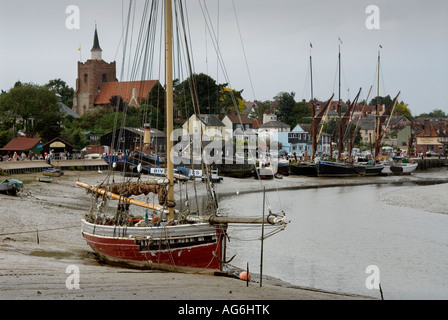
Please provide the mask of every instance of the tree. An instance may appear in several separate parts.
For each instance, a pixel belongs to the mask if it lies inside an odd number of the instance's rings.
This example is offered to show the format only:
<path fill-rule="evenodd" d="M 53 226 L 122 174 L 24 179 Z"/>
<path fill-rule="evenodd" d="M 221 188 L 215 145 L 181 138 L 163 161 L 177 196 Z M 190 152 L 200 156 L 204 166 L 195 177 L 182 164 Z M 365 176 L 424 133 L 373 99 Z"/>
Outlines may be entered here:
<path fill-rule="evenodd" d="M 219 106 L 222 113 L 227 114 L 231 114 L 237 107 L 239 113 L 243 113 L 244 112 L 245 104 L 243 100 L 242 95 L 243 90 L 239 91 L 233 90 L 227 87 L 222 89 L 219 93 L 219 102 L 220 100 Z"/>
<path fill-rule="evenodd" d="M 393 101 L 390 96 L 390 95 L 385 96 L 387 97 L 383 97 L 379 96 L 378 98 L 378 102 L 380 106 L 383 105 L 387 106 L 385 107 L 387 108 Z M 376 97 L 371 100 L 369 105 L 374 106 L 377 104 L 377 99 Z"/>
<path fill-rule="evenodd" d="M 332 118 L 326 122 L 325 123 L 323 129 L 323 131 L 332 136 L 332 140 L 334 142 L 338 141 L 338 121 L 336 118 Z"/>
<path fill-rule="evenodd" d="M 63 115 L 57 102 L 56 92 L 50 89 L 46 86 L 41 86 L 30 83 L 23 84 L 18 81 L 14 87 L 7 92 L 2 92 L 0 100 L 0 121 L 3 123 L 12 127 L 16 130 L 21 129 L 25 130 L 29 137 L 35 136 L 37 133 L 45 140 L 50 140 L 58 136 L 62 130 L 61 126 Z"/>
<path fill-rule="evenodd" d="M 411 111 L 408 109 L 408 105 L 403 103 L 398 103 L 395 107 L 394 114 L 392 115 L 400 115 L 404 116 L 409 119 L 413 118 L 412 117 Z"/>
<path fill-rule="evenodd" d="M 50 90 L 54 90 L 55 91 L 60 95 L 61 95 L 61 102 L 70 107 L 73 106 L 73 101 L 74 89 L 68 86 L 65 81 L 64 81 L 60 79 L 53 79 L 55 80 L 50 80 L 46 85 Z"/>
<path fill-rule="evenodd" d="M 446 113 L 440 109 L 435 109 L 429 113 L 423 113 L 417 116 L 417 118 L 446 118 L 448 117 Z"/>
<path fill-rule="evenodd" d="M 296 103 L 294 99 L 295 95 L 295 93 L 294 92 L 288 93 L 284 92 L 281 92 L 276 96 L 273 99 L 279 102 L 278 110 L 278 114 L 277 115 L 279 120 L 293 127 L 296 125 L 295 121 L 296 121 L 295 117 L 294 110 Z"/>
<path fill-rule="evenodd" d="M 228 85 L 226 84 L 217 85 L 215 80 L 205 74 L 201 73 L 199 74 L 194 74 L 193 77 L 195 85 L 197 99 L 199 107 L 199 112 L 205 114 L 220 114 L 219 95 L 220 91 Z M 191 88 L 190 79 L 186 79 L 181 83 L 175 85 L 176 106 L 185 120 L 195 113 Z"/>
<path fill-rule="evenodd" d="M 251 113 L 247 116 L 252 119 L 263 119 L 263 114 L 268 110 L 272 107 L 271 106 L 269 102 L 264 102 L 262 103 L 257 103 L 257 106 L 253 113 Z"/>
<path fill-rule="evenodd" d="M 148 94 L 148 97 L 141 102 L 141 109 L 138 114 L 139 119 L 141 119 L 141 123 L 150 123 L 151 128 L 155 128 L 162 131 L 165 131 L 165 90 L 160 83 L 157 83 Z"/>
<path fill-rule="evenodd" d="M 295 106 L 293 112 L 295 116 L 295 121 L 294 121 L 297 125 L 297 123 L 310 124 L 312 121 L 312 111 L 306 102 L 297 102 Z"/>

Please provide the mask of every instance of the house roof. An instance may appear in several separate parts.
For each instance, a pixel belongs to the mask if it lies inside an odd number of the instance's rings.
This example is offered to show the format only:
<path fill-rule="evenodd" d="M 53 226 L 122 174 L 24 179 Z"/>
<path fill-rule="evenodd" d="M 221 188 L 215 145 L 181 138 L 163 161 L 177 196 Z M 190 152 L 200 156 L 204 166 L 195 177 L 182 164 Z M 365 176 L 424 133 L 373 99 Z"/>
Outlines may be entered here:
<path fill-rule="evenodd" d="M 81 116 L 66 105 L 60 101 L 58 103 L 60 107 L 61 112 L 66 116 L 72 116 L 76 119 L 80 119 L 81 117 Z"/>
<path fill-rule="evenodd" d="M 254 129 L 258 129 L 261 124 L 262 124 L 262 120 L 258 118 L 253 120 L 252 121 L 252 128 Z"/>
<path fill-rule="evenodd" d="M 38 144 L 40 143 L 41 139 L 39 138 L 25 138 L 21 137 L 23 138 L 14 138 L 6 145 L 2 148 L 0 150 L 7 151 L 24 151 L 29 150 L 33 148 Z"/>
<path fill-rule="evenodd" d="M 290 128 L 290 126 L 280 121 L 270 121 L 266 123 L 259 126 L 259 128 Z"/>
<path fill-rule="evenodd" d="M 124 127 L 120 129 L 117 129 L 116 132 L 117 132 L 120 130 L 126 130 L 142 136 L 144 135 L 144 129 L 142 128 L 128 127 Z M 154 137 L 165 137 L 165 133 L 164 132 L 154 128 L 151 128 L 150 131 L 151 136 Z"/>
<path fill-rule="evenodd" d="M 43 147 L 48 146 L 46 145 L 51 145 L 52 143 L 56 141 L 60 141 L 64 143 L 65 145 L 69 145 L 69 146 L 73 147 L 70 143 L 61 138 L 57 137 L 58 138 L 55 138 L 43 145 Z"/>
<path fill-rule="evenodd" d="M 220 126 L 225 127 L 225 126 L 222 122 L 218 117 L 218 116 L 211 114 L 200 114 L 198 117 L 205 126 Z"/>
<path fill-rule="evenodd" d="M 234 124 L 251 124 L 254 122 L 250 118 L 245 115 L 241 114 L 240 115 L 234 114 L 230 114 L 232 115 L 226 115 L 227 118 Z"/>
<path fill-rule="evenodd" d="M 312 125 L 310 124 L 299 124 L 299 125 L 306 133 L 311 134 L 312 132 Z M 331 136 L 331 135 L 323 131 L 322 132 L 322 137 L 323 135 L 327 136 Z"/>
<path fill-rule="evenodd" d="M 110 99 L 114 96 L 120 96 L 124 102 L 131 102 L 133 89 L 136 89 L 137 93 L 137 99 L 141 100 L 147 98 L 149 93 L 152 89 L 158 82 L 158 80 L 147 80 L 145 81 L 140 81 L 118 82 L 105 82 L 102 86 L 98 95 L 95 100 L 95 105 L 106 105 L 110 103 Z"/>
<path fill-rule="evenodd" d="M 435 126 L 429 125 L 428 128 L 426 128 L 421 132 L 416 136 L 418 137 L 437 137 L 439 136 L 434 127 Z"/>

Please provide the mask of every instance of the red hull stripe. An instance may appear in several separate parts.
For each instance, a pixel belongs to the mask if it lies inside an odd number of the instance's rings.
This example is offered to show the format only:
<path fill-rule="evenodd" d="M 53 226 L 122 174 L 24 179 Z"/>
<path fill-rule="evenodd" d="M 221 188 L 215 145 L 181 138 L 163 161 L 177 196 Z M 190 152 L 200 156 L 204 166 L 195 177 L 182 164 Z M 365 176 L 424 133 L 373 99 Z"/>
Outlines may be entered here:
<path fill-rule="evenodd" d="M 95 236 L 84 232 L 83 235 L 90 247 L 103 258 L 107 262 L 113 264 L 138 268 L 151 269 L 164 269 L 174 271 L 191 271 L 198 272 L 202 271 L 207 272 L 221 270 L 222 266 L 219 257 L 223 260 L 221 243 L 222 235 L 218 237 L 218 242 L 214 236 L 214 239 L 207 239 L 201 243 L 192 244 L 174 245 L 171 249 L 170 244 L 164 243 L 163 246 L 159 243 L 159 249 L 154 248 L 154 245 L 141 244 L 138 240 L 126 238 L 108 237 Z"/>

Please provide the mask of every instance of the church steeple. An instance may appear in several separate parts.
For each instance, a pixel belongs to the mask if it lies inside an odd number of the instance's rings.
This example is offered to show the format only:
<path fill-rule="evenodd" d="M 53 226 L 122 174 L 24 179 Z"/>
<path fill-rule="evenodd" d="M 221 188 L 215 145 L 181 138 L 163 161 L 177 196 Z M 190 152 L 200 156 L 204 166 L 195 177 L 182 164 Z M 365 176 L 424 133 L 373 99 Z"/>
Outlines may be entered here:
<path fill-rule="evenodd" d="M 92 60 L 102 60 L 102 50 L 99 44 L 99 40 L 97 31 L 97 27 L 95 24 L 95 29 L 93 46 L 91 50 L 91 56 Z"/>

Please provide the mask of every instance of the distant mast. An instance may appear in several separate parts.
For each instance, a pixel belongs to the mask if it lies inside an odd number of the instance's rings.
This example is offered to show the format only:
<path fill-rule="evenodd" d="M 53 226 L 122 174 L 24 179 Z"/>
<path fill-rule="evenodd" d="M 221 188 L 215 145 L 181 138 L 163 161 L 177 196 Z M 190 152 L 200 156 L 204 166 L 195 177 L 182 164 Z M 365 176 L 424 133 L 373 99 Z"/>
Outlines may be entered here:
<path fill-rule="evenodd" d="M 375 141 L 379 138 L 380 134 L 380 124 L 379 126 L 380 120 L 379 94 L 379 90 L 380 70 L 380 50 L 382 47 L 383 46 L 379 45 L 378 52 L 378 61 L 377 80 L 377 90 L 376 109 L 376 132 Z M 379 157 L 377 156 L 379 155 L 375 154 L 375 158 Z"/>
<path fill-rule="evenodd" d="M 339 81 L 339 90 L 338 94 L 339 94 L 338 100 L 338 104 L 337 108 L 339 120 L 338 133 L 338 161 L 340 161 L 341 155 L 343 151 L 343 137 L 342 118 L 341 93 L 341 47 L 342 41 L 340 37 L 338 38 L 340 42 L 340 43 L 338 47 L 339 48 L 338 61 Z"/>
<path fill-rule="evenodd" d="M 313 77 L 312 60 L 312 56 L 311 52 L 313 47 L 312 48 L 312 43 L 310 43 L 310 71 L 311 87 L 311 102 L 314 98 L 313 93 Z"/>

